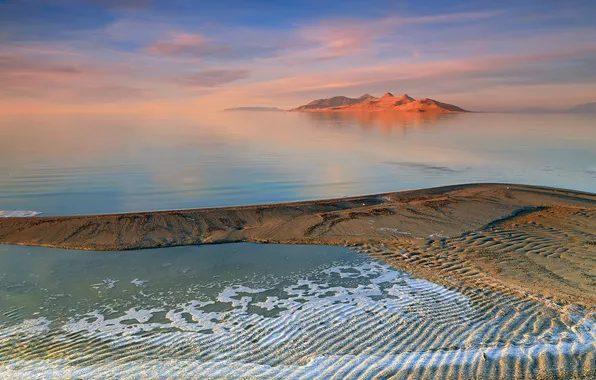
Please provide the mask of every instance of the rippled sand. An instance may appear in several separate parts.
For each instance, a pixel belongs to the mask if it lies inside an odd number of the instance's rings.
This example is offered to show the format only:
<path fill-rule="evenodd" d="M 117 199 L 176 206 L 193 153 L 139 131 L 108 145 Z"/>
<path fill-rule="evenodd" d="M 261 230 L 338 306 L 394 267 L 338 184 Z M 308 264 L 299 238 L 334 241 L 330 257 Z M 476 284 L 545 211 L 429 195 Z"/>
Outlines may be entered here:
<path fill-rule="evenodd" d="M 532 295 L 563 302 L 571 300 L 593 307 L 596 300 L 596 210 L 591 208 L 555 206 L 534 212 L 497 221 L 478 231 L 472 231 L 453 238 L 439 238 L 418 242 L 401 242 L 371 245 L 375 251 L 382 252 L 381 259 L 394 265 L 443 283 L 455 283 L 464 282 L 476 286 L 487 286 L 515 291 L 523 295 Z"/>
<path fill-rule="evenodd" d="M 154 279 L 145 279 L 150 272 L 142 272 L 145 280 L 135 279 L 129 282 L 123 270 L 117 278 L 109 278 L 89 285 L 90 290 L 100 295 L 102 310 L 87 310 L 82 306 L 68 307 L 50 316 L 50 311 L 40 310 L 38 316 L 21 321 L 24 312 L 17 309 L 6 310 L 0 330 L 0 373 L 6 378 L 107 378 L 169 377 L 180 378 L 326 378 L 341 379 L 364 378 L 444 378 L 448 379 L 507 378 L 593 378 L 596 374 L 596 314 L 584 308 L 518 296 L 507 291 L 464 285 L 442 286 L 417 277 L 365 256 L 345 253 L 349 260 L 322 263 L 308 269 L 301 266 L 291 273 L 268 276 L 248 272 L 244 279 L 222 279 L 216 270 L 211 278 L 199 275 L 187 285 L 177 288 L 152 287 Z M 248 254 L 239 245 L 233 253 L 225 245 L 196 257 L 209 254 L 228 255 Z M 181 270 L 191 276 L 193 266 Z M 142 269 L 136 262 L 134 276 Z M 92 271 L 89 276 L 106 274 Z"/>

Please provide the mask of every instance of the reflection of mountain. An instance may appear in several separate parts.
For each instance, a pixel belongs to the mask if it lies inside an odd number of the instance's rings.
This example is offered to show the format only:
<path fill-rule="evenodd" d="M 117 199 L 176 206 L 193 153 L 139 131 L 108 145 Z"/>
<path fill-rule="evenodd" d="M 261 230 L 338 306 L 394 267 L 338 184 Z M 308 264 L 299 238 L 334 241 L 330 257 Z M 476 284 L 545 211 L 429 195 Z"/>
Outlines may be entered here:
<path fill-rule="evenodd" d="M 414 113 L 394 111 L 380 112 L 356 112 L 309 112 L 305 114 L 317 124 L 321 124 L 341 126 L 348 124 L 355 124 L 364 128 L 381 128 L 386 130 L 401 129 L 424 127 L 459 116 L 457 114 L 429 113 Z"/>
<path fill-rule="evenodd" d="M 406 94 L 399 96 L 395 96 L 389 92 L 378 99 L 367 94 L 355 99 L 341 96 L 325 99 L 316 100 L 310 103 L 291 110 L 289 111 L 326 112 L 367 112 L 392 111 L 408 113 L 451 113 L 468 112 L 462 108 L 449 104 L 426 98 L 416 100 Z"/>

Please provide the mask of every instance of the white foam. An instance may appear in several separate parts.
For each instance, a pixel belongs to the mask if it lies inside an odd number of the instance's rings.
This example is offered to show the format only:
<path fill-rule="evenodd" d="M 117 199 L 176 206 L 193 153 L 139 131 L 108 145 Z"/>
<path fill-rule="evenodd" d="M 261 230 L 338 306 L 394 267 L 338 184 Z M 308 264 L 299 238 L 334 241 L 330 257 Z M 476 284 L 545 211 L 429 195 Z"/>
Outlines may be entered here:
<path fill-rule="evenodd" d="M 245 293 L 254 294 L 263 292 L 269 289 L 254 289 L 247 287 L 237 285 L 239 286 L 234 286 L 225 288 L 217 297 L 217 301 L 222 302 L 231 303 L 233 307 L 240 307 L 244 310 L 252 300 L 252 297 L 246 296 L 242 296 L 240 300 L 232 298 L 237 296 L 241 293 Z"/>
<path fill-rule="evenodd" d="M 111 319 L 107 319 L 100 313 L 96 311 L 87 314 L 82 318 L 78 320 L 72 319 L 63 325 L 62 329 L 69 333 L 77 332 L 88 333 L 100 333 L 106 337 L 110 335 L 114 337 L 121 334 L 129 335 L 133 335 L 142 331 L 150 331 L 162 327 L 162 325 L 157 323 L 147 323 L 156 312 L 165 311 L 159 308 L 146 310 L 138 310 L 131 308 L 119 317 Z M 139 323 L 131 324 L 123 324 L 122 321 L 136 320 Z"/>
<path fill-rule="evenodd" d="M 116 283 L 120 282 L 119 281 L 119 280 L 111 278 L 108 278 L 101 281 L 103 282 L 95 284 L 92 284 L 91 287 L 95 289 L 102 289 L 102 288 L 106 289 L 110 289 L 115 287 Z"/>
<path fill-rule="evenodd" d="M 4 210 L 0 210 L 0 217 L 7 217 L 5 218 L 12 217 L 31 217 L 36 216 L 42 214 L 41 212 L 34 211 L 16 210 L 12 211 Z"/>
<path fill-rule="evenodd" d="M 140 280 L 136 278 L 134 280 L 130 281 L 130 283 L 138 287 L 144 287 L 148 281 L 146 280 Z"/>
<path fill-rule="evenodd" d="M 25 320 L 19 324 L 5 328 L 0 328 L 0 342 L 5 339 L 18 335 L 25 335 L 33 337 L 44 334 L 49 331 L 50 327 L 51 321 L 43 317 L 35 319 L 29 319 Z"/>
<path fill-rule="evenodd" d="M 266 301 L 258 302 L 254 304 L 254 305 L 267 310 L 272 310 L 278 308 L 290 309 L 301 305 L 302 304 L 291 299 L 281 299 L 276 296 L 268 296 Z"/>
<path fill-rule="evenodd" d="M 442 234 L 443 231 L 440 232 L 442 233 L 433 233 L 429 235 L 429 238 L 432 239 L 441 239 L 446 238 L 448 237 Z"/>
<path fill-rule="evenodd" d="M 20 378 L 67 377 L 104 378 L 116 375 L 120 378 L 136 378 L 143 372 L 149 377 L 192 377 L 265 378 L 328 377 L 340 369 L 345 378 L 364 377 L 378 372 L 447 365 L 467 365 L 483 360 L 496 360 L 500 357 L 535 358 L 543 352 L 573 354 L 593 350 L 595 339 L 594 315 L 571 317 L 555 329 L 537 324 L 536 331 L 528 331 L 515 324 L 505 325 L 497 314 L 507 306 L 500 305 L 488 318 L 479 307 L 472 307 L 469 297 L 459 292 L 409 275 L 377 262 L 365 262 L 352 265 L 338 265 L 318 269 L 287 281 L 285 286 L 269 289 L 261 282 L 250 286 L 225 284 L 211 297 L 152 309 L 132 308 L 109 318 L 96 311 L 70 320 L 60 327 L 67 333 L 77 332 L 104 341 L 115 349 L 127 347 L 134 341 L 157 352 L 163 347 L 174 347 L 181 352 L 195 350 L 208 354 L 205 359 L 173 356 L 137 361 L 132 365 L 113 367 L 107 362 L 90 366 L 69 366 L 67 361 L 45 360 L 40 362 L 13 360 L 0 363 L 0 377 Z M 48 331 L 50 321 L 42 318 L 17 326 L 9 336 L 0 325 L 0 343 Z M 494 342 L 482 340 L 495 328 L 505 328 L 503 334 L 511 334 L 516 343 L 503 347 L 494 347 Z M 452 342 L 456 347 L 447 349 L 439 343 L 431 345 L 434 333 L 447 334 L 440 341 Z M 412 334 L 428 334 L 422 345 L 405 345 Z M 118 280 L 108 279 L 97 285 L 100 289 L 113 287 Z M 405 333 L 409 327 L 425 324 L 425 331 Z M 252 300 L 265 291 L 275 291 L 276 295 L 258 296 L 265 301 Z M 165 330 L 159 334 L 137 334 L 160 329 Z M 267 365 L 272 357 L 281 360 L 274 365 Z M 153 319 L 157 313 L 165 313 L 165 318 Z M 462 323 L 470 327 L 462 330 L 457 327 Z M 131 283 L 145 283 L 135 278 Z M 265 313 L 275 309 L 278 313 Z"/>

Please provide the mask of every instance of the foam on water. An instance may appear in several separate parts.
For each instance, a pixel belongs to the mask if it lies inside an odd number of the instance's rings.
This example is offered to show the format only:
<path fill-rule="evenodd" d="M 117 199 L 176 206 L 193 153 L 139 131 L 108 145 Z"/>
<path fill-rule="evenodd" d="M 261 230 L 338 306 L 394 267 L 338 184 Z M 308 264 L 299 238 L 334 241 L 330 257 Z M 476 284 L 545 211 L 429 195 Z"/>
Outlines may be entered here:
<path fill-rule="evenodd" d="M 143 287 L 149 281 L 144 280 L 140 280 L 136 278 L 129 282 L 132 284 L 133 284 L 138 287 Z"/>
<path fill-rule="evenodd" d="M 584 371 L 594 352 L 596 339 L 595 316 L 577 309 L 558 307 L 475 289 L 449 289 L 418 278 L 366 258 L 347 263 L 323 265 L 297 275 L 264 279 L 261 283 L 239 279 L 236 283 L 214 282 L 200 285 L 216 289 L 210 296 L 189 288 L 182 303 L 170 304 L 167 292 L 156 292 L 149 296 L 154 307 L 119 308 L 117 300 L 101 309 L 81 313 L 72 309 L 67 320 L 50 320 L 42 316 L 15 324 L 3 323 L 0 327 L 0 375 L 12 378 L 82 377 L 87 378 L 179 377 L 248 378 L 365 378 L 407 374 L 416 377 L 476 377 L 479 373 L 490 377 L 525 376 L 547 367 L 555 371 Z M 110 278 L 92 286 L 112 291 L 125 284 L 138 293 L 147 290 L 145 281 Z"/>
<path fill-rule="evenodd" d="M 33 211 L 16 210 L 12 211 L 6 210 L 0 210 L 0 217 L 31 217 L 36 216 L 41 214 L 41 212 Z"/>

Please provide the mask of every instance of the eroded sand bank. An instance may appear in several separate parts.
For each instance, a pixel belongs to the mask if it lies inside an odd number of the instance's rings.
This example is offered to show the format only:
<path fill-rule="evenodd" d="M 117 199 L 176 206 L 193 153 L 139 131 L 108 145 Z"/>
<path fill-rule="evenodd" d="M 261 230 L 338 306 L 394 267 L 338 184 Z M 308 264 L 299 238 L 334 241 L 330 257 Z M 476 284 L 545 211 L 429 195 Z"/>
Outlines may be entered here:
<path fill-rule="evenodd" d="M 474 184 L 453 186 L 320 201 L 176 211 L 60 217 L 8 218 L 0 220 L 0 243 L 96 250 L 120 250 L 245 241 L 271 243 L 357 245 L 366 246 L 381 259 L 391 264 L 445 285 L 468 284 L 477 287 L 493 287 L 540 296 L 564 302 L 573 301 L 592 306 L 596 304 L 596 195 L 566 190 L 517 185 L 495 184 Z"/>

